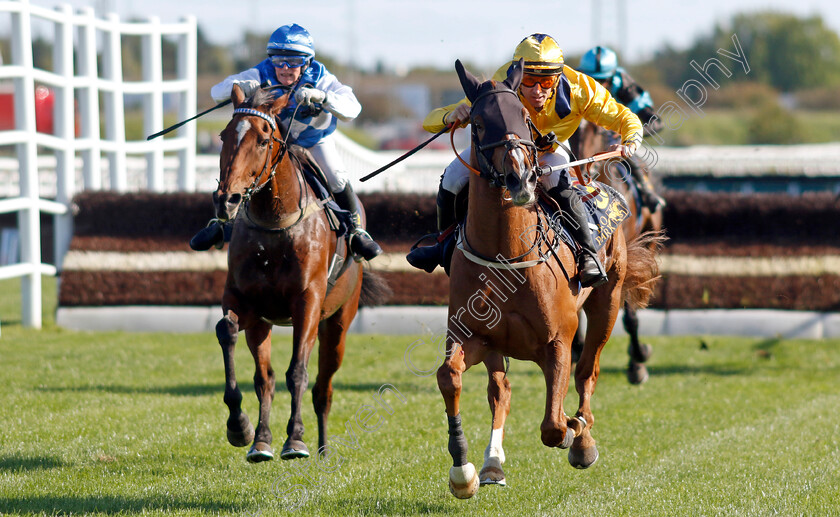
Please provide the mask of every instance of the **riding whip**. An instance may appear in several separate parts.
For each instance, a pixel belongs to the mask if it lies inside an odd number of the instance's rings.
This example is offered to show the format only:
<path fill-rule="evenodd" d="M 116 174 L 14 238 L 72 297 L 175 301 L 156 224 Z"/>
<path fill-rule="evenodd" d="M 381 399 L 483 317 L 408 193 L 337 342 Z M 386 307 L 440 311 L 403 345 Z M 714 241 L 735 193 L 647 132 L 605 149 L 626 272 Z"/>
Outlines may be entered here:
<path fill-rule="evenodd" d="M 387 169 L 407 158 L 424 147 L 432 141 L 444 133 L 450 130 L 450 125 L 442 129 L 425 141 L 401 156 L 384 166 L 359 179 L 363 182 L 377 175 Z"/>
<path fill-rule="evenodd" d="M 213 107 L 206 110 L 190 118 L 175 124 L 161 131 L 147 137 L 147 141 L 166 134 L 182 126 L 187 123 L 215 110 L 225 106 L 231 103 L 231 99 L 227 99 Z M 282 85 L 274 85 L 263 89 L 270 90 L 280 88 L 288 88 Z"/>

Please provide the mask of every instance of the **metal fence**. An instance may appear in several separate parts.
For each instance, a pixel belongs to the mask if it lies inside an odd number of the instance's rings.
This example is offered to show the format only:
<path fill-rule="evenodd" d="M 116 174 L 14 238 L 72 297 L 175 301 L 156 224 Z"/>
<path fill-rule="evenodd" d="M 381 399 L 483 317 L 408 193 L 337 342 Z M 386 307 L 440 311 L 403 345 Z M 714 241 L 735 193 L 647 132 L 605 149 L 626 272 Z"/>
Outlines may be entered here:
<path fill-rule="evenodd" d="M 164 95 L 174 95 L 178 119 L 193 115 L 196 105 L 196 20 L 191 16 L 176 24 L 162 24 L 155 16 L 143 22 L 122 23 L 116 13 L 98 18 L 91 7 L 74 12 L 68 4 L 51 10 L 32 5 L 26 0 L 0 1 L 0 15 L 11 19 L 11 56 L 0 67 L 0 81 L 14 83 L 15 129 L 0 132 L 0 148 L 13 145 L 18 167 L 18 195 L 0 200 L 0 213 L 18 212 L 19 262 L 0 267 L 0 279 L 21 277 L 22 281 L 22 324 L 28 327 L 41 328 L 41 275 L 56 275 L 72 235 L 72 215 L 68 207 L 74 194 L 81 190 L 107 189 L 122 191 L 129 190 L 126 162 L 129 156 L 141 156 L 146 162 L 145 188 L 154 191 L 164 191 L 164 154 L 169 153 L 177 158 L 177 182 L 179 190 L 195 190 L 195 125 L 185 125 L 169 138 L 150 141 L 126 141 L 125 102 L 127 96 L 142 103 L 144 135 L 163 129 Z M 35 119 L 35 83 L 51 88 L 55 93 L 53 134 L 38 133 Z M 52 71 L 35 68 L 33 56 L 33 23 L 48 27 L 52 37 Z M 124 37 L 140 37 L 142 78 L 136 81 L 124 80 L 122 45 Z M 40 216 L 42 212 L 55 215 L 55 264 L 42 264 L 40 245 Z M 44 155 L 54 155 L 54 200 L 50 200 L 40 191 L 39 166 Z M 174 78 L 163 78 L 163 39 L 173 43 L 176 50 Z M 77 179 L 77 156 L 81 161 Z"/>

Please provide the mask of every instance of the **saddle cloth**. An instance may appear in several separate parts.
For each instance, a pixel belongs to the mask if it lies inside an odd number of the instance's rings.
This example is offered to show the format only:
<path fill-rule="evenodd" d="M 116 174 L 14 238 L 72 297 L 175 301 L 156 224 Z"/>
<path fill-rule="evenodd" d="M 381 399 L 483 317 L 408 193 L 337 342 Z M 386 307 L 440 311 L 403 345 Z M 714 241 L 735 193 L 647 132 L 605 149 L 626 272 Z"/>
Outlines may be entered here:
<path fill-rule="evenodd" d="M 586 185 L 574 181 L 572 187 L 578 192 L 585 209 L 593 242 L 597 250 L 603 248 L 610 238 L 630 214 L 629 206 L 623 195 L 611 187 L 595 180 Z M 539 204 L 551 217 L 549 221 L 554 231 L 575 251 L 579 246 L 570 233 L 563 225 L 563 217 L 556 214 L 556 208 L 541 199 Z"/>

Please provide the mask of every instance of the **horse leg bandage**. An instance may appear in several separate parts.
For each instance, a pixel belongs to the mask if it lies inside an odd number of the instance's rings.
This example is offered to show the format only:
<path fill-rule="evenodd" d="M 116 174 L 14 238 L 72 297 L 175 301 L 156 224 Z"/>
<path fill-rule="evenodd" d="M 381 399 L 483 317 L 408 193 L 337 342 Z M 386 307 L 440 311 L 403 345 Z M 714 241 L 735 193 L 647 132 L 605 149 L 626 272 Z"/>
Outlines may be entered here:
<path fill-rule="evenodd" d="M 467 464 L 467 442 L 462 430 L 460 414 L 453 417 L 448 417 L 449 435 L 448 449 L 453 459 L 453 466 L 461 466 Z"/>

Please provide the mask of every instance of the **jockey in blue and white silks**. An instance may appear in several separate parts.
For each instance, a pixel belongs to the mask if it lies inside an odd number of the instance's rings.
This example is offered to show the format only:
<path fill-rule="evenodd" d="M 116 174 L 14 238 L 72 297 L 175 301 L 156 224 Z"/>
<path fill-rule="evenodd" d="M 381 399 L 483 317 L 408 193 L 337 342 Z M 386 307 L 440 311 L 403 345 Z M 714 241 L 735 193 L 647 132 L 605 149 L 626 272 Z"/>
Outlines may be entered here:
<path fill-rule="evenodd" d="M 355 119 L 361 111 L 361 106 L 350 87 L 342 84 L 322 63 L 313 59 L 294 88 L 288 104 L 280 113 L 281 120 L 290 130 L 290 138 L 297 144 L 306 148 L 312 147 L 335 131 L 339 119 L 346 122 Z M 234 84 L 240 84 L 247 96 L 260 85 L 265 87 L 279 84 L 275 74 L 275 67 L 270 57 L 244 72 L 230 76 L 211 88 L 211 95 L 217 103 L 230 98 L 230 93 Z M 304 88 L 314 88 L 326 93 L 326 97 L 319 110 L 300 108 L 292 125 L 288 123 L 298 104 L 294 94 Z M 340 182 L 342 187 L 346 180 L 342 178 Z"/>
<path fill-rule="evenodd" d="M 289 88 L 289 102 L 279 115 L 281 122 L 288 128 L 291 142 L 307 149 L 323 171 L 333 196 L 340 207 L 349 212 L 350 237 L 349 245 L 355 259 L 371 260 L 383 251 L 363 228 L 360 204 L 347 178 L 347 171 L 332 139 L 338 120 L 347 122 L 356 119 L 362 108 L 350 87 L 342 84 L 324 65 L 314 59 L 315 55 L 313 39 L 306 29 L 296 24 L 282 26 L 273 33 L 266 46 L 267 58 L 251 68 L 228 77 L 211 88 L 211 95 L 217 103 L 229 99 L 234 85 L 238 85 L 246 96 L 252 95 L 258 88 L 279 85 Z M 196 250 L 205 250 L 223 243 L 223 231 L 211 224 L 193 237 L 189 245 Z"/>

